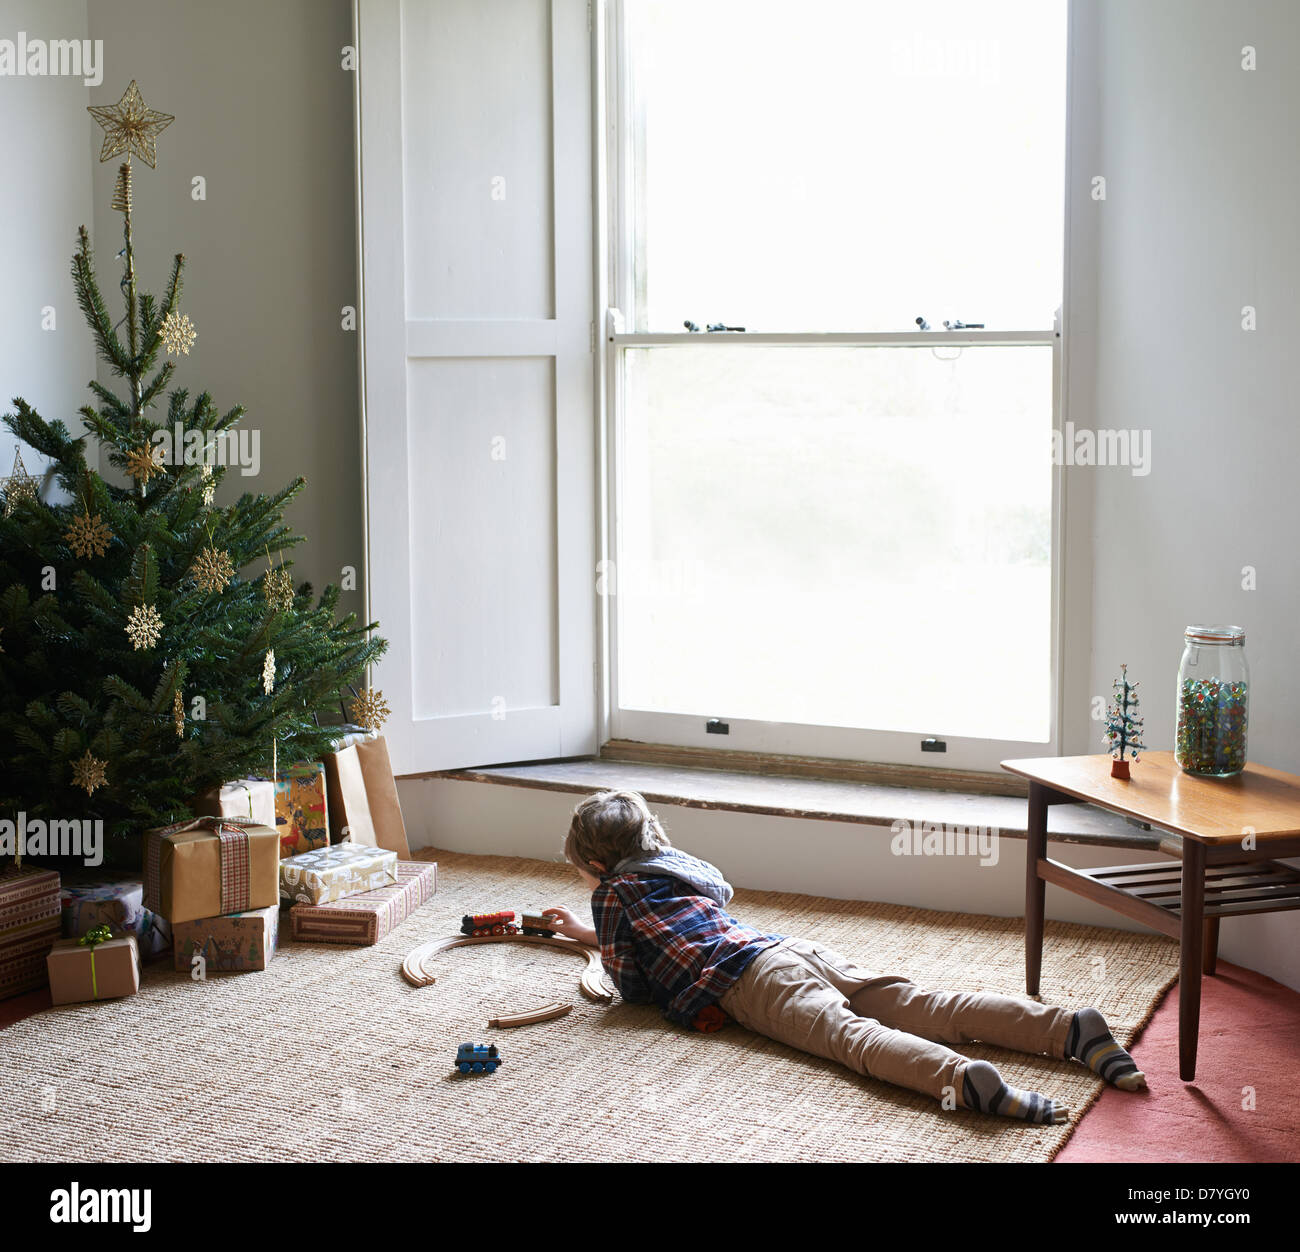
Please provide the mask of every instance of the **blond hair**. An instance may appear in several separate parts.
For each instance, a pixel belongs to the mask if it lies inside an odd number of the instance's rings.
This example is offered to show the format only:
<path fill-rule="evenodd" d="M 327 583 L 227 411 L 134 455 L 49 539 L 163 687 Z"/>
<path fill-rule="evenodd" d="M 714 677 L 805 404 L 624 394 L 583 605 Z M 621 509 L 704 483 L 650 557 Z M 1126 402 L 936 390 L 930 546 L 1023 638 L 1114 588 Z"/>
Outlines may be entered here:
<path fill-rule="evenodd" d="M 588 796 L 577 805 L 564 844 L 564 853 L 569 862 L 588 870 L 594 860 L 601 862 L 608 871 L 621 861 L 632 856 L 649 854 L 671 845 L 660 821 L 649 809 L 643 797 L 634 791 L 608 790 Z"/>

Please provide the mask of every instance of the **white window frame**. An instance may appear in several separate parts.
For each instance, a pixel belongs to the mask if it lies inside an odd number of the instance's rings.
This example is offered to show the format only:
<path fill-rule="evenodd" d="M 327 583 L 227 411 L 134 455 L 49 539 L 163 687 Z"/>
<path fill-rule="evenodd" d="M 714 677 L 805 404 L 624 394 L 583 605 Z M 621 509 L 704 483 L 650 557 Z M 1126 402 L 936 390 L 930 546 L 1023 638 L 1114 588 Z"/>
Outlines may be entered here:
<path fill-rule="evenodd" d="M 1062 431 L 1067 363 L 1062 311 L 1069 308 L 1070 199 L 1065 196 L 1063 302 L 1050 329 L 1015 331 L 956 331 L 708 334 L 634 331 L 621 311 L 633 309 L 635 284 L 632 124 L 635 106 L 626 40 L 624 0 L 605 0 L 596 37 L 597 107 L 600 114 L 597 199 L 600 302 L 605 311 L 601 388 L 604 477 L 602 556 L 616 564 L 619 548 L 622 449 L 625 445 L 623 375 L 626 349 L 686 344 L 712 351 L 735 352 L 765 345 L 937 347 L 1052 346 L 1052 429 Z M 932 731 L 947 744 L 944 753 L 922 751 L 922 734 L 732 718 L 724 708 L 708 714 L 728 721 L 729 733 L 723 736 L 706 732 L 706 716 L 620 708 L 618 693 L 618 616 L 616 595 L 603 597 L 601 741 L 630 740 L 693 747 L 926 766 L 946 769 L 995 770 L 1001 759 L 1058 755 L 1063 741 L 1062 693 L 1066 687 L 1062 643 L 1065 591 L 1066 479 L 1060 465 L 1053 465 L 1051 495 L 1051 559 L 1049 737 L 1045 742 L 947 736 L 940 726 Z M 1067 98 L 1077 15 L 1072 2 L 1067 20 Z M 1070 158 L 1069 111 L 1067 106 L 1067 194 Z"/>

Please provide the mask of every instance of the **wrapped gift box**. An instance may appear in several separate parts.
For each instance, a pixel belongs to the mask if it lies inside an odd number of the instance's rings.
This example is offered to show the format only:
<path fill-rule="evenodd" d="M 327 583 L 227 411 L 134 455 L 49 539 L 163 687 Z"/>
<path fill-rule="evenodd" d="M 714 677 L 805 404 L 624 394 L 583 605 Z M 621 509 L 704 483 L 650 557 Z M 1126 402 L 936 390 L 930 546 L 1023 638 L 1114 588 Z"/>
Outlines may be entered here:
<path fill-rule="evenodd" d="M 60 937 L 61 922 L 60 877 L 57 871 L 12 865 L 0 866 L 0 998 L 12 996 L 46 985 L 47 979 L 46 957 L 52 946 Z"/>
<path fill-rule="evenodd" d="M 396 882 L 397 853 L 345 843 L 291 857 L 280 862 L 280 895 L 282 899 L 300 903 L 320 904 L 375 890 Z"/>
<path fill-rule="evenodd" d="M 219 788 L 212 788 L 194 798 L 193 807 L 197 816 L 221 816 L 248 820 L 270 828 L 276 828 L 276 786 L 268 779 L 247 778 L 224 784 Z"/>
<path fill-rule="evenodd" d="M 230 818 L 205 817 L 146 832 L 144 839 L 144 906 L 175 925 L 182 922 L 270 907 L 279 899 L 279 837 L 274 829 Z"/>
<path fill-rule="evenodd" d="M 47 955 L 47 968 L 52 1000 L 55 1005 L 121 997 L 135 994 L 139 987 L 140 963 L 135 936 L 131 934 L 88 945 L 83 939 L 59 939 Z"/>
<path fill-rule="evenodd" d="M 324 764 L 317 762 L 304 762 L 292 766 L 277 777 L 274 784 L 276 823 L 281 842 L 281 858 L 289 857 L 329 846 L 330 841 Z"/>
<path fill-rule="evenodd" d="M 409 858 L 410 852 L 386 742 L 383 736 L 371 732 L 363 735 L 347 735 L 336 741 L 334 750 L 324 757 L 332 841 L 338 843 L 347 840 L 396 852 L 402 858 Z"/>
<path fill-rule="evenodd" d="M 290 910 L 290 936 L 294 941 L 365 945 L 374 945 L 436 893 L 437 863 L 399 861 L 396 866 L 397 882 L 391 885 L 338 900 L 317 904 L 295 904 Z"/>
<path fill-rule="evenodd" d="M 139 879 L 73 878 L 62 882 L 62 935 L 66 938 L 79 938 L 98 925 L 107 925 L 116 933 L 131 933 L 136 936 L 139 952 L 145 961 L 171 951 L 172 937 L 167 921 L 143 906 L 143 882 Z"/>
<path fill-rule="evenodd" d="M 203 955 L 206 973 L 265 969 L 274 955 L 278 939 L 280 909 L 278 904 L 243 913 L 185 922 L 177 925 L 174 932 L 174 967 L 180 971 L 191 971 L 194 953 L 199 952 Z"/>

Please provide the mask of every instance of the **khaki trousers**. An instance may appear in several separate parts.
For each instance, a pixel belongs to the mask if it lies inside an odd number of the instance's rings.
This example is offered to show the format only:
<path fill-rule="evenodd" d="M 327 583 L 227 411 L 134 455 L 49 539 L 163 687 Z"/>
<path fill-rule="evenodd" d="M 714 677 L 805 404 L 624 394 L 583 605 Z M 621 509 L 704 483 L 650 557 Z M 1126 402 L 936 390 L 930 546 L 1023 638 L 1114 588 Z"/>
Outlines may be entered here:
<path fill-rule="evenodd" d="M 1062 1058 L 1074 1011 L 994 994 L 926 991 L 900 976 L 874 976 L 825 946 L 790 937 L 758 954 L 720 1001 L 721 1009 L 746 1028 L 807 1052 L 838 1061 L 852 1070 L 963 1106 L 962 1082 L 968 1059 L 944 1045 L 975 1040 L 1024 1052 Z"/>

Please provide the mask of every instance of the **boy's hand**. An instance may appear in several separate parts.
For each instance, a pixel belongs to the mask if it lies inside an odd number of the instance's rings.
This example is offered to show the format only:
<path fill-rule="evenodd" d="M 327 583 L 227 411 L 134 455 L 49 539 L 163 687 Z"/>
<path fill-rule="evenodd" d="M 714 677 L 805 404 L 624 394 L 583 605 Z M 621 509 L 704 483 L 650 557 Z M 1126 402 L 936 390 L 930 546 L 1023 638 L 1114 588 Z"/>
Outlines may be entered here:
<path fill-rule="evenodd" d="M 581 922 L 577 916 L 567 908 L 555 907 L 544 909 L 542 915 L 548 919 L 551 927 L 559 934 L 576 940 L 591 946 L 598 946 L 598 939 L 594 928 Z"/>

